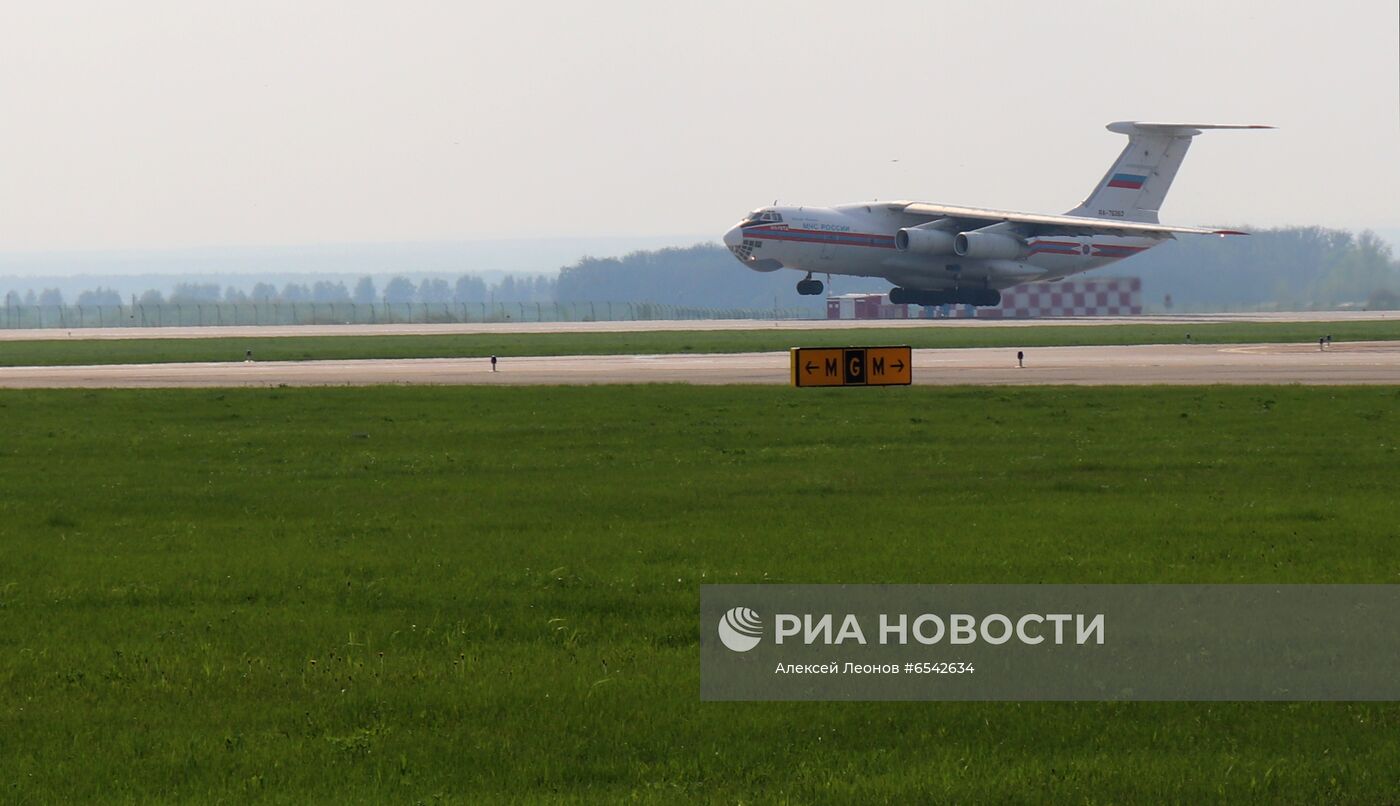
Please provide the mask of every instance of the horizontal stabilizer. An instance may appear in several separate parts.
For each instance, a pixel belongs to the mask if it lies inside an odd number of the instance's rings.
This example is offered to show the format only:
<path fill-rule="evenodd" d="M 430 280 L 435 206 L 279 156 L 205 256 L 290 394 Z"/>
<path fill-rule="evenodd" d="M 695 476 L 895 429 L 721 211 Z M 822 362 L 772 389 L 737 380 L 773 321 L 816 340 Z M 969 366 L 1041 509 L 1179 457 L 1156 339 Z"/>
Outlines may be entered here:
<path fill-rule="evenodd" d="M 1189 123 L 1140 122 L 1136 121 L 1121 121 L 1108 124 L 1107 129 L 1116 133 L 1129 134 L 1145 134 L 1149 133 L 1173 136 L 1193 136 L 1205 130 L 1218 129 L 1273 129 L 1273 126 L 1260 124 Z"/>

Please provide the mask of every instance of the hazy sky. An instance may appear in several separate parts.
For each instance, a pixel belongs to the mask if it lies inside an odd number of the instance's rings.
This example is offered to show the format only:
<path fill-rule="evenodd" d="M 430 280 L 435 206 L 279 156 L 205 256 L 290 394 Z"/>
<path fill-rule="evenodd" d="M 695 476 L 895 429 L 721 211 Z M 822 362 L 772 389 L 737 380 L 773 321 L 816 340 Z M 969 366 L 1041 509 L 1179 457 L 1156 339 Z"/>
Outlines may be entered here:
<path fill-rule="evenodd" d="M 1208 133 L 1197 139 L 1163 210 L 1173 223 L 1320 224 L 1352 228 L 1400 226 L 1400 124 L 1396 1 L 1312 2 L 828 2 L 528 2 L 114 2 L 5 2 L 0 12 L 0 251 L 601 235 L 719 234 L 747 209 L 774 201 L 815 204 L 893 197 L 1059 213 L 1080 201 L 1124 143 L 1102 125 L 1122 119 L 1273 123 L 1279 131 Z"/>

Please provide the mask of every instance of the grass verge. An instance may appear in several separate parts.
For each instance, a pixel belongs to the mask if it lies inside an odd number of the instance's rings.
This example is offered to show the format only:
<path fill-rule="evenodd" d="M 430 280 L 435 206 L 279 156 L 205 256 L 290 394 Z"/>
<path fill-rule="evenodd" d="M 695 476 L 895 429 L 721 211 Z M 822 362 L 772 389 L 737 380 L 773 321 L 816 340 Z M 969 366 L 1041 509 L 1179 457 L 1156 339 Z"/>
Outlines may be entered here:
<path fill-rule="evenodd" d="M 1396 582 L 1400 567 L 1397 388 L 888 389 L 837 398 L 810 389 L 647 386 L 580 388 L 409 388 L 157 391 L 29 391 L 0 393 L 0 683 L 0 782 L 6 801 L 453 800 L 815 801 L 1387 801 L 1400 788 L 1400 707 L 1392 704 L 1154 703 L 699 703 L 697 656 L 698 586 L 707 582 Z"/>
<path fill-rule="evenodd" d="M 1337 341 L 1400 340 L 1400 320 L 1320 323 L 1226 323 L 1150 325 L 1045 325 L 1006 327 L 955 327 L 931 323 L 927 328 L 822 330 L 669 331 L 622 333 L 486 334 L 414 336 L 340 336 L 253 338 L 0 341 L 0 366 L 23 366 L 241 361 L 249 349 L 257 360 L 365 359 L 561 355 L 764 352 L 785 350 L 794 346 L 846 346 L 908 344 L 917 348 L 1017 347 L 1182 343 L 1189 335 L 1195 343 L 1312 343 L 1328 333 Z"/>

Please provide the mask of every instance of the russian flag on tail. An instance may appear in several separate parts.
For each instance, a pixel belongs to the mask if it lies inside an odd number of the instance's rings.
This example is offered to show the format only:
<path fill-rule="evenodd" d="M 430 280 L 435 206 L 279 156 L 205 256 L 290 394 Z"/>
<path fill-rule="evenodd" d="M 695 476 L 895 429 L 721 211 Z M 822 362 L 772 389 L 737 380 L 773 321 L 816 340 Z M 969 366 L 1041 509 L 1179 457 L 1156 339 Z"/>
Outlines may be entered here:
<path fill-rule="evenodd" d="M 1143 175 L 1137 175 L 1126 173 L 1114 173 L 1106 187 L 1138 190 L 1141 189 L 1147 177 Z"/>

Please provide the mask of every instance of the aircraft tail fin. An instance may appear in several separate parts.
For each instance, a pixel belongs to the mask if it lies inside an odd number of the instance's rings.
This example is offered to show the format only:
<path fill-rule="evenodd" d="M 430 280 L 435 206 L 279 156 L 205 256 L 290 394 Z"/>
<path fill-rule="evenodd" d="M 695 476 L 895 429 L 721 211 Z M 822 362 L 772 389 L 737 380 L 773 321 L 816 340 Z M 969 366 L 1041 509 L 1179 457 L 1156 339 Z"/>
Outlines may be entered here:
<path fill-rule="evenodd" d="M 1159 210 L 1189 147 L 1193 137 L 1208 129 L 1268 129 L 1274 127 L 1254 124 L 1189 124 L 1133 122 L 1113 122 L 1106 127 L 1111 131 L 1128 135 L 1129 141 L 1113 165 L 1082 204 L 1067 214 L 1157 223 Z"/>

